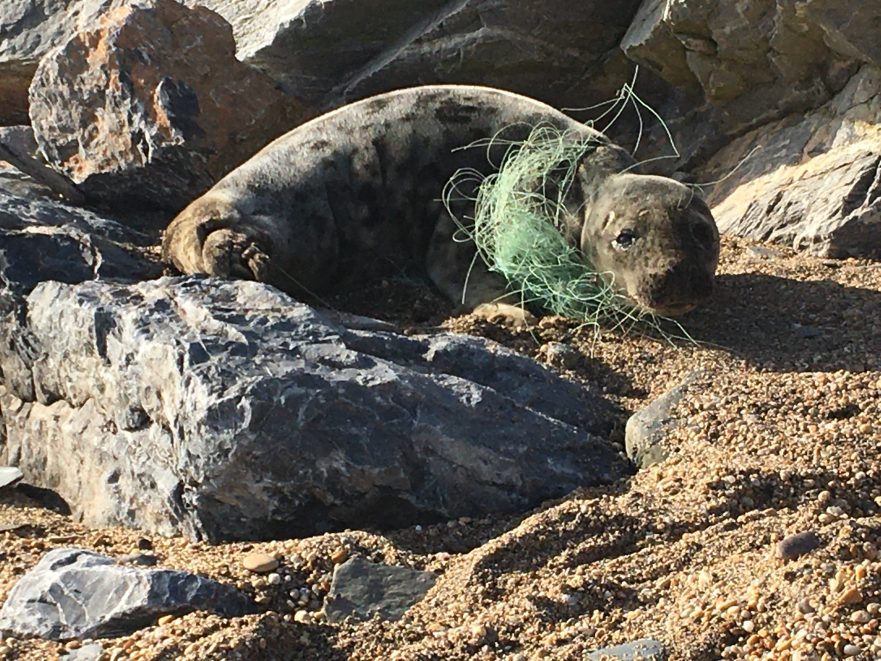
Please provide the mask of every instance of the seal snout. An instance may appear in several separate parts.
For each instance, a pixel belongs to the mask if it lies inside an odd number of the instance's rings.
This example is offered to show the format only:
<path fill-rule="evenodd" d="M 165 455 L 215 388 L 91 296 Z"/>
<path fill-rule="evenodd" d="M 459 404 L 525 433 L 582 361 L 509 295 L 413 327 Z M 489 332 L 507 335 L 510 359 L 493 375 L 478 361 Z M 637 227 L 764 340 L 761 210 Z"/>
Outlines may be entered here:
<path fill-rule="evenodd" d="M 711 297 L 714 281 L 713 273 L 688 262 L 680 262 L 659 273 L 653 275 L 647 279 L 638 296 L 639 302 L 652 313 L 668 316 L 684 314 Z"/>

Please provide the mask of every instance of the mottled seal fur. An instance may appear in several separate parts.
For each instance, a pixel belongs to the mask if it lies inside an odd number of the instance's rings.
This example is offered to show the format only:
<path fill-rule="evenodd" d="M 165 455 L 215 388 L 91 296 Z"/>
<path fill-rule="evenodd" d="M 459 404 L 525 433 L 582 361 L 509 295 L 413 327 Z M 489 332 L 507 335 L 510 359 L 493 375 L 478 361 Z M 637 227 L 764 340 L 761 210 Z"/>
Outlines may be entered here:
<path fill-rule="evenodd" d="M 445 183 L 463 167 L 488 174 L 501 162 L 506 140 L 523 140 L 536 125 L 549 125 L 576 138 L 593 138 L 595 147 L 584 155 L 565 203 L 570 215 L 561 231 L 619 291 L 641 307 L 664 315 L 685 312 L 710 295 L 719 251 L 718 231 L 708 207 L 692 190 L 671 179 L 634 173 L 632 157 L 598 132 L 533 99 L 492 88 L 444 85 L 405 89 L 353 103 L 308 122 L 275 140 L 182 211 L 167 228 L 163 242 L 163 258 L 183 272 L 249 278 L 269 282 L 295 295 L 314 294 L 415 263 L 421 265 L 438 288 L 453 301 L 487 316 L 499 313 L 521 321 L 525 312 L 505 301 L 505 283 L 474 260 L 474 245 L 452 240 L 456 228 L 441 199 Z M 458 218 L 469 217 L 468 200 L 452 209 Z M 492 147 L 461 147 L 498 135 Z"/>

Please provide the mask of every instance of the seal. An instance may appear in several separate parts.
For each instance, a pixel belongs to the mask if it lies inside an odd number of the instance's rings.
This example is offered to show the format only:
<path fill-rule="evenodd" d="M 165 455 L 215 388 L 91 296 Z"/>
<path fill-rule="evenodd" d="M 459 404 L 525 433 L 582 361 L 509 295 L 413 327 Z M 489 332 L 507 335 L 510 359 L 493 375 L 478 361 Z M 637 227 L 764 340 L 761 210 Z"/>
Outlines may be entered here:
<path fill-rule="evenodd" d="M 442 293 L 468 311 L 484 317 L 502 316 L 520 325 L 530 318 L 506 289 L 506 283 L 475 258 L 475 245 L 457 239 L 455 218 L 469 218 L 469 194 L 445 206 L 441 196 L 445 185 L 455 173 L 470 169 L 487 176 L 500 164 L 509 141 L 523 141 L 535 126 L 546 125 L 567 133 L 573 140 L 590 138 L 592 147 L 584 154 L 566 198 L 567 220 L 559 229 L 618 292 L 646 311 L 667 315 L 684 313 L 710 296 L 719 253 L 719 234 L 709 208 L 691 189 L 669 178 L 634 173 L 633 157 L 595 130 L 538 101 L 506 91 L 477 86 L 441 85 L 405 89 L 365 99 L 320 116 L 276 139 L 183 210 L 164 231 L 162 258 L 182 272 L 245 278 L 268 282 L 297 297 L 310 296 L 418 264 Z"/>

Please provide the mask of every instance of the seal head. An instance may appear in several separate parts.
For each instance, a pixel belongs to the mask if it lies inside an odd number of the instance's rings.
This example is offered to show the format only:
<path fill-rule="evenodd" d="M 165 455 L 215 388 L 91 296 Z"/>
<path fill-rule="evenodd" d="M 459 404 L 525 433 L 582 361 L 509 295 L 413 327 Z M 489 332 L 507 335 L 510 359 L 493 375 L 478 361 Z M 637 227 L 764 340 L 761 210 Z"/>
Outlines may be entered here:
<path fill-rule="evenodd" d="M 684 314 L 711 296 L 719 254 L 719 232 L 709 208 L 693 190 L 671 178 L 624 173 L 593 181 L 598 187 L 593 191 L 585 191 L 587 201 L 579 246 L 592 265 L 615 291 L 629 299 L 645 311 L 665 316 Z"/>

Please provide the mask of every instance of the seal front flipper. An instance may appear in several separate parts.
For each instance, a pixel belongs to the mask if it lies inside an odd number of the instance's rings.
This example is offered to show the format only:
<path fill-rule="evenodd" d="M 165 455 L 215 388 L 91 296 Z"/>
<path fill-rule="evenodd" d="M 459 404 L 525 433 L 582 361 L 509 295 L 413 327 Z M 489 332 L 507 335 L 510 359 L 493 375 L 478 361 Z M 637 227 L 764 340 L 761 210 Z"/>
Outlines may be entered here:
<path fill-rule="evenodd" d="M 205 196 L 193 203 L 174 219 L 165 232 L 162 244 L 162 258 L 184 273 L 204 273 L 210 275 L 251 279 L 265 281 L 269 276 L 270 255 L 267 243 L 250 227 L 242 222 L 241 215 L 234 206 L 220 199 Z"/>

